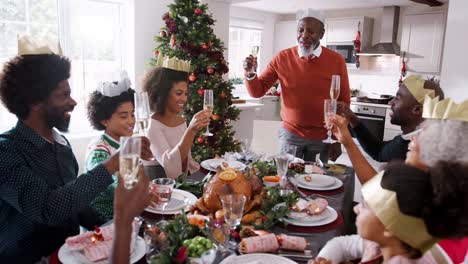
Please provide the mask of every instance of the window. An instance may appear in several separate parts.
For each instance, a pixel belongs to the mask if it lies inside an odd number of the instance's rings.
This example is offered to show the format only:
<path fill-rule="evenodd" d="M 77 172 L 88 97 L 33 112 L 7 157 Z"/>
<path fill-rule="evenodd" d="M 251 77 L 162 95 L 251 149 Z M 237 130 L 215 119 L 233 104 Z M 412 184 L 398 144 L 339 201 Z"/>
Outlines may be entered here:
<path fill-rule="evenodd" d="M 2 0 L 0 7 L 0 64 L 17 54 L 16 34 L 25 33 L 40 36 L 51 33 L 59 36 L 65 56 L 69 57 L 72 63 L 71 77 L 69 81 L 72 88 L 72 96 L 78 103 L 73 113 L 70 129 L 72 133 L 87 132 L 92 130 L 86 116 L 86 109 L 87 97 L 96 87 L 99 81 L 106 81 L 119 80 L 121 71 L 125 69 L 127 64 L 126 51 L 129 46 L 126 34 L 127 17 L 129 6 L 128 0 Z M 0 132 L 12 127 L 17 119 L 1 106 L 0 111 Z"/>
<path fill-rule="evenodd" d="M 230 67 L 229 76 L 230 78 L 243 77 L 243 63 L 244 59 L 252 53 L 252 48 L 255 46 L 261 46 L 261 36 L 262 32 L 263 24 L 256 21 L 235 18 L 231 18 L 230 23 L 229 48 L 228 46 L 229 56 L 229 69 Z M 257 56 L 260 57 L 261 47 Z"/>

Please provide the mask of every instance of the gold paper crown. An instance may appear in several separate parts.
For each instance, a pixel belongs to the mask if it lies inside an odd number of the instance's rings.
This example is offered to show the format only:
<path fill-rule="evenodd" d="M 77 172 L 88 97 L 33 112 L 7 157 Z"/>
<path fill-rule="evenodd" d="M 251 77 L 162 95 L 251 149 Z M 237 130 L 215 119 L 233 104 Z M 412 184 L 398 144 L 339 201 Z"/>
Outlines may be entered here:
<path fill-rule="evenodd" d="M 163 55 L 164 54 L 160 53 L 157 61 L 156 66 L 171 69 L 178 71 L 190 72 L 190 61 L 188 61 L 180 60 L 174 57 L 171 58 Z"/>
<path fill-rule="evenodd" d="M 402 241 L 414 248 L 418 249 L 423 253 L 430 249 L 439 240 L 436 238 L 431 236 L 428 232 L 424 221 L 420 218 L 403 214 L 400 210 L 398 205 L 396 192 L 382 188 L 381 182 L 384 172 L 382 171 L 366 183 L 362 188 L 362 194 L 365 201 L 385 227 L 385 228 L 391 232 Z"/>
<path fill-rule="evenodd" d="M 437 119 L 458 120 L 468 122 L 468 99 L 464 101 L 457 105 L 453 100 L 449 98 L 439 101 L 439 97 L 433 98 L 426 96 L 423 107 L 423 118 L 430 119 Z"/>
<path fill-rule="evenodd" d="M 407 88 L 418 102 L 422 104 L 426 95 L 430 96 L 432 98 L 436 97 L 435 96 L 435 91 L 431 89 L 426 89 L 424 88 L 425 80 L 421 78 L 422 77 L 417 75 L 414 75 L 407 77 L 403 82 Z"/>
<path fill-rule="evenodd" d="M 18 34 L 18 55 L 29 55 L 50 54 L 54 54 L 62 56 L 62 51 L 58 37 L 52 36 L 46 36 L 42 38 L 34 38 L 28 35 L 24 35 L 20 36 Z"/>

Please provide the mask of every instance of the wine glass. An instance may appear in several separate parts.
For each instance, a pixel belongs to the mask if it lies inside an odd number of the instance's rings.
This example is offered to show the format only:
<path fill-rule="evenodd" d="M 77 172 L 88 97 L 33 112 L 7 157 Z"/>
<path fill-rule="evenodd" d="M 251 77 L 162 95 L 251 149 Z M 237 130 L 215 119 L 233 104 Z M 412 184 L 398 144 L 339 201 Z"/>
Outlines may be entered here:
<path fill-rule="evenodd" d="M 246 138 L 244 138 L 240 140 L 240 144 L 243 158 L 247 162 L 249 161 L 249 157 L 248 157 L 250 150 L 251 143 L 250 139 Z"/>
<path fill-rule="evenodd" d="M 136 93 L 135 94 L 134 100 L 135 106 L 135 115 L 137 126 L 136 130 L 138 134 L 143 133 L 146 137 L 149 127 L 151 115 L 151 112 L 149 104 L 148 93 L 146 92 L 138 92 Z"/>
<path fill-rule="evenodd" d="M 175 180 L 168 178 L 158 178 L 152 181 L 152 192 L 155 197 L 156 195 L 158 208 L 160 207 L 163 213 L 163 215 L 165 210 L 171 199 L 173 189 L 175 185 Z"/>
<path fill-rule="evenodd" d="M 331 128 L 332 130 L 332 124 L 330 124 L 329 119 L 332 115 L 336 114 L 337 104 L 337 100 L 327 99 L 324 102 L 324 118 L 327 129 L 327 135 L 328 135 L 327 139 L 326 139 L 321 142 L 328 143 L 335 143 L 336 141 L 331 138 L 332 133 Z"/>
<path fill-rule="evenodd" d="M 251 51 L 251 55 L 256 58 L 259 52 L 259 50 L 260 46 L 256 45 L 257 46 L 252 46 Z M 254 69 L 252 68 L 251 74 L 252 73 L 256 73 Z"/>
<path fill-rule="evenodd" d="M 238 225 L 240 224 L 243 215 L 244 207 L 246 201 L 246 197 L 241 194 L 229 194 L 221 197 L 221 200 L 224 213 L 224 218 L 226 223 L 229 227 L 231 231 Z M 233 240 L 230 234 L 230 243 L 231 248 L 235 248 L 237 243 Z"/>
<path fill-rule="evenodd" d="M 338 99 L 340 92 L 340 75 L 332 75 L 330 90 L 330 97 L 331 99 L 336 101 Z"/>
<path fill-rule="evenodd" d="M 138 178 L 137 179 L 139 164 L 141 149 L 141 137 L 120 137 L 120 146 L 119 167 L 119 171 L 124 180 L 124 185 L 127 189 L 131 189 L 136 182 L 137 184 Z"/>
<path fill-rule="evenodd" d="M 210 109 L 209 110 L 213 111 L 214 106 L 213 97 L 213 90 L 205 90 L 204 95 L 204 110 Z M 209 125 L 208 125 L 204 134 L 206 136 L 213 136 L 213 134 L 209 132 Z"/>
<path fill-rule="evenodd" d="M 293 161 L 297 151 L 297 147 L 293 145 L 283 145 L 281 148 L 280 154 L 274 157 L 276 165 L 278 175 L 280 178 L 280 186 L 281 188 L 285 188 L 287 183 L 287 173 L 290 162 L 292 162 Z"/>

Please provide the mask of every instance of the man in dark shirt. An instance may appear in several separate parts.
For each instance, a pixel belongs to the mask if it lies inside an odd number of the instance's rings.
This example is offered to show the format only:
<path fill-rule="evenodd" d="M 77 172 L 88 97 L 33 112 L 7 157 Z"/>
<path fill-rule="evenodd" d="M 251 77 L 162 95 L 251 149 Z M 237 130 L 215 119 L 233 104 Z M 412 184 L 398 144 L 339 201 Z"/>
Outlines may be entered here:
<path fill-rule="evenodd" d="M 27 46 L 25 52 L 7 62 L 0 77 L 0 98 L 7 109 L 18 117 L 18 122 L 14 128 L 0 135 L 0 263 L 34 263 L 48 256 L 60 247 L 68 236 L 76 235 L 79 231 L 79 224 L 86 225 L 99 224 L 90 212 L 89 203 L 112 182 L 112 174 L 119 169 L 119 159 L 117 154 L 87 173 L 77 178 L 78 165 L 69 143 L 56 129 L 66 132 L 70 119 L 70 113 L 76 104 L 70 95 L 71 91 L 68 81 L 70 74 L 70 60 L 59 55 L 58 45 L 41 47 L 41 52 L 35 54 L 34 46 Z"/>
<path fill-rule="evenodd" d="M 425 94 L 430 94 L 431 97 L 438 96 L 442 99 L 444 95 L 437 82 L 430 80 L 424 80 L 417 76 L 410 76 L 400 83 L 396 96 L 390 102 L 392 113 L 390 122 L 395 125 L 399 125 L 403 133 L 388 141 L 383 141 L 375 137 L 359 120 L 357 116 L 351 111 L 347 105 L 339 103 L 337 112 L 345 116 L 349 122 L 351 130 L 358 140 L 362 148 L 375 160 L 381 162 L 388 162 L 392 160 L 405 160 L 411 136 L 418 132 L 418 128 L 423 120 L 422 115 L 422 105 Z"/>

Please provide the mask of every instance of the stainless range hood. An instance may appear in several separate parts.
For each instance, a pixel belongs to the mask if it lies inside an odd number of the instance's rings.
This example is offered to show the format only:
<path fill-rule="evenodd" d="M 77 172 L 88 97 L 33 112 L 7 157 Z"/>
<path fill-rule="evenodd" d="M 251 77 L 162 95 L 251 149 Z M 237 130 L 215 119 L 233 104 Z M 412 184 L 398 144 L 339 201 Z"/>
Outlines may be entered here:
<path fill-rule="evenodd" d="M 384 7 L 383 11 L 380 42 L 376 44 L 369 48 L 364 49 L 356 55 L 363 56 L 369 56 L 392 55 L 400 55 L 400 47 L 397 43 L 397 37 L 399 22 L 400 11 L 400 7 L 396 6 L 389 7 Z"/>

